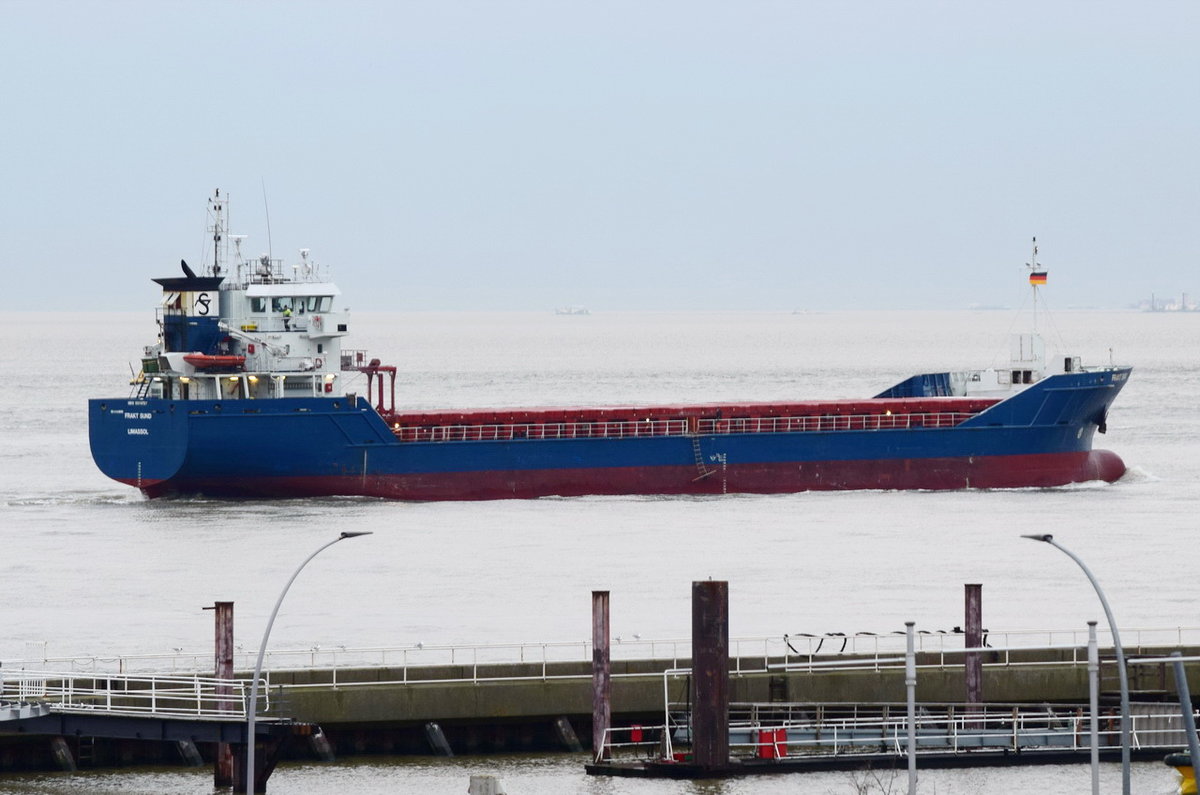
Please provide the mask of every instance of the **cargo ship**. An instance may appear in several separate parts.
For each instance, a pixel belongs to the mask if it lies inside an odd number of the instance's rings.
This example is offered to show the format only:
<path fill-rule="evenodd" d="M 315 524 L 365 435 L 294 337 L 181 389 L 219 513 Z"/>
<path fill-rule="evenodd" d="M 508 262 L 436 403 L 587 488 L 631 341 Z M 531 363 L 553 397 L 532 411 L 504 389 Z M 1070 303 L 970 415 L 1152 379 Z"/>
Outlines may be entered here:
<path fill-rule="evenodd" d="M 101 472 L 152 497 L 194 494 L 220 498 L 286 498 L 339 495 L 415 500 L 470 500 L 592 495 L 693 495 L 851 489 L 930 489 L 1049 487 L 1094 480 L 1116 481 L 1126 468 L 1114 452 L 1091 449 L 1095 432 L 1105 432 L 1108 409 L 1132 372 L 1125 366 L 1084 367 L 1076 356 L 1048 360 L 1037 332 L 1014 335 L 1009 363 L 999 368 L 918 374 L 868 399 L 663 405 L 410 411 L 395 405 L 396 368 L 343 344 L 351 324 L 337 288 L 304 251 L 290 274 L 271 255 L 243 259 L 239 237 L 226 234 L 226 199 L 218 192 L 209 202 L 212 260 L 199 276 L 184 262 L 182 275 L 155 279 L 162 289 L 157 341 L 146 348 L 129 396 L 89 400 L 89 432 L 92 455 Z M 1029 278 L 1035 294 L 1046 278 L 1036 261 L 1036 245 Z"/>

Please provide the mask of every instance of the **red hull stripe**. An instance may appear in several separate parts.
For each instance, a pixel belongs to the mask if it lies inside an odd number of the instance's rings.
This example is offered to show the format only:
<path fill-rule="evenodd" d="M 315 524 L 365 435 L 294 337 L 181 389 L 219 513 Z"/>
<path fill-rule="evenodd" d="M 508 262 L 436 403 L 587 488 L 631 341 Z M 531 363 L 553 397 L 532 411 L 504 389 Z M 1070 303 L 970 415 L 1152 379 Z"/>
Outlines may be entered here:
<path fill-rule="evenodd" d="M 730 465 L 701 473 L 693 466 L 591 468 L 482 472 L 453 472 L 331 477 L 262 477 L 237 480 L 141 482 L 140 488 L 151 497 L 177 493 L 199 493 L 220 497 L 286 497 L 350 495 L 424 501 L 529 498 L 548 496 L 756 493 L 790 493 L 814 490 L 879 489 L 883 490 L 1048 487 L 1095 480 L 1113 482 L 1125 473 L 1125 465 L 1116 454 L 1106 450 L 1083 452 L 960 458 L 935 458 Z"/>

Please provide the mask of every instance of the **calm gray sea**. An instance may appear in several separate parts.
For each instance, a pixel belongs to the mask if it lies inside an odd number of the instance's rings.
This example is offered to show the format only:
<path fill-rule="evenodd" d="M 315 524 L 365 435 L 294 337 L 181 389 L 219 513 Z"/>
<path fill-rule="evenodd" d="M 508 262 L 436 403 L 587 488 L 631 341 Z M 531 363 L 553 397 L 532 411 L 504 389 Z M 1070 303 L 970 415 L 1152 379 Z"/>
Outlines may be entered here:
<path fill-rule="evenodd" d="M 1189 562 L 1200 505 L 1200 315 L 1068 310 L 1042 329 L 1088 363 L 1129 363 L 1136 368 L 1096 444 L 1121 453 L 1131 470 L 1121 482 L 1047 490 L 933 493 L 872 492 L 690 498 L 600 498 L 421 504 L 349 499 L 227 503 L 199 500 L 149 502 L 94 470 L 87 447 L 86 398 L 126 396 L 130 365 L 154 334 L 152 313 L 80 315 L 17 313 L 0 317 L 0 658 L 171 651 L 211 653 L 212 615 L 200 609 L 220 599 L 236 602 L 236 643 L 254 649 L 280 588 L 304 556 L 342 530 L 372 530 L 374 535 L 333 547 L 310 565 L 291 590 L 273 630 L 273 648 L 581 640 L 589 637 L 590 590 L 611 589 L 613 635 L 680 638 L 688 633 L 690 581 L 710 577 L 729 580 L 732 635 L 899 630 L 906 619 L 933 631 L 962 623 L 962 583 L 984 583 L 984 622 L 990 629 L 1079 628 L 1102 614 L 1083 574 L 1056 550 L 1020 539 L 1020 533 L 1049 532 L 1085 559 L 1103 583 L 1122 627 L 1200 626 L 1200 582 Z M 398 400 L 412 408 L 866 397 L 915 372 L 1003 363 L 1015 317 L 1002 311 L 803 313 L 597 313 L 587 316 L 520 313 L 357 314 L 351 343 L 401 367 Z M 513 793 L 853 792 L 845 775 L 700 785 L 593 780 L 582 776 L 580 758 L 350 761 L 334 766 L 286 766 L 272 780 L 272 792 L 363 791 L 462 792 L 470 773 L 497 768 Z M 203 774 L 159 770 L 0 780 L 0 792 L 207 791 Z M 1042 768 L 981 773 L 926 773 L 937 793 L 1083 791 L 1087 768 Z M 1173 772 L 1146 764 L 1138 791 L 1170 792 Z"/>

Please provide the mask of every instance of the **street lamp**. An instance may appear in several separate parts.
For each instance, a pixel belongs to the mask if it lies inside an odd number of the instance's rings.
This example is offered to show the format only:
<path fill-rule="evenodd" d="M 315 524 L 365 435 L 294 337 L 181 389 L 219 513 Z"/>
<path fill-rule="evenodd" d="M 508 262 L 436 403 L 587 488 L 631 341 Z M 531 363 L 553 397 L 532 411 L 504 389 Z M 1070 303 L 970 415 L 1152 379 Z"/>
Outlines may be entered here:
<path fill-rule="evenodd" d="M 1091 582 L 1098 596 L 1106 616 L 1113 639 L 1117 659 L 1120 688 L 1122 784 L 1123 795 L 1131 795 L 1130 769 L 1130 717 L 1129 692 L 1125 658 L 1115 619 L 1098 581 L 1082 560 L 1072 552 L 1053 540 L 1053 534 L 1029 534 L 1021 537 L 1050 544 L 1064 553 L 1077 563 Z"/>
<path fill-rule="evenodd" d="M 248 708 L 246 766 L 246 792 L 251 795 L 255 792 L 255 726 L 259 683 L 265 652 L 272 626 L 283 600 L 294 581 L 307 564 L 322 551 L 342 540 L 372 534 L 369 530 L 358 532 L 343 532 L 336 538 L 322 545 L 302 562 L 289 579 L 280 594 L 267 623 L 260 646 L 252 682 Z"/>

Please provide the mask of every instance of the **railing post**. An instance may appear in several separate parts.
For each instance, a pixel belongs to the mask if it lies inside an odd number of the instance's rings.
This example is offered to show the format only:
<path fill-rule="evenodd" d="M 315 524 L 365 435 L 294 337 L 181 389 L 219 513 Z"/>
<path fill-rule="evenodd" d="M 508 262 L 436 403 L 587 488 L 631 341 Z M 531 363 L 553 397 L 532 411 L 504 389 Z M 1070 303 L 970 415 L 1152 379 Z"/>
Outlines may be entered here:
<path fill-rule="evenodd" d="M 1096 634 L 1097 620 L 1088 621 L 1088 642 L 1087 649 L 1088 661 L 1087 665 L 1089 685 L 1089 703 L 1090 709 L 1089 732 L 1089 739 L 1091 771 L 1092 795 L 1099 795 L 1099 739 L 1098 735 L 1099 715 L 1099 664 L 1098 643 Z"/>
<path fill-rule="evenodd" d="M 916 682 L 915 635 L 914 628 L 916 623 L 909 620 L 906 624 L 906 644 L 905 681 L 907 698 L 908 770 L 908 795 L 917 795 L 917 763 L 916 756 L 917 748 L 915 694 Z"/>

